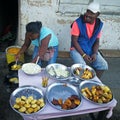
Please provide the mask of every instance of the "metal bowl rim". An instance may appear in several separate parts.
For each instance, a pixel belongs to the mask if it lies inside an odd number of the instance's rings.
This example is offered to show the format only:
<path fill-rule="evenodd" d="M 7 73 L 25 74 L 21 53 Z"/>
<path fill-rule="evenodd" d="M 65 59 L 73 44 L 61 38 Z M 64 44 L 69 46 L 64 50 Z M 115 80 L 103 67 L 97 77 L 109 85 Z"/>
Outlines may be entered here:
<path fill-rule="evenodd" d="M 51 106 L 56 109 L 67 112 L 78 109 L 81 105 L 82 103 L 82 97 L 79 91 L 79 89 L 70 83 L 66 82 L 62 81 L 64 82 L 55 82 L 51 84 L 47 87 L 45 95 L 46 99 Z M 56 85 L 58 85 L 56 84 L 61 85 L 67 84 L 67 85 L 72 87 L 72 88 L 76 89 L 76 91 L 80 100 L 80 105 L 79 105 L 75 108 L 74 109 L 66 110 L 55 107 L 56 106 L 52 104 L 48 97 L 48 95 L 49 91 L 48 93 L 49 89 L 48 91 L 49 87 L 51 90 L 53 86 L 54 87 Z"/>
<path fill-rule="evenodd" d="M 59 81 L 64 81 L 70 78 L 71 76 L 71 72 L 69 68 L 68 70 L 68 67 L 60 63 L 53 63 L 48 65 L 45 67 L 45 69 L 46 73 L 53 79 L 55 79 Z M 57 77 L 50 75 L 52 74 L 49 74 L 47 69 L 52 66 L 54 67 L 55 65 L 59 66 L 59 65 L 63 67 L 69 72 L 69 76 L 68 77 L 60 78 L 55 78 Z"/>
<path fill-rule="evenodd" d="M 27 116 L 33 115 L 41 111 L 46 107 L 46 99 L 45 99 L 45 95 L 44 95 L 43 90 L 37 87 L 32 85 L 24 85 L 24 86 L 21 86 L 17 88 L 11 93 L 9 101 L 11 107 L 14 111 L 22 115 L 27 115 Z M 45 104 L 44 107 L 37 111 L 38 111 L 30 114 L 22 113 L 22 112 L 20 112 L 14 108 L 13 107 L 12 103 L 11 103 L 11 100 L 14 93 L 17 91 L 19 91 L 20 89 L 25 88 L 23 90 L 27 88 L 33 88 L 35 90 L 37 89 L 37 93 L 38 91 L 41 91 L 39 92 L 44 100 L 44 102 Z M 35 89 L 34 88 L 35 88 Z M 42 94 L 41 93 L 42 93 Z"/>
<path fill-rule="evenodd" d="M 73 64 L 70 68 L 71 72 L 73 76 L 78 78 L 82 80 L 82 81 L 86 81 L 87 79 L 84 79 L 79 76 L 74 74 L 73 69 L 74 71 L 73 67 L 75 66 L 79 66 L 83 68 L 81 69 L 85 69 L 83 67 L 90 69 L 92 70 L 90 71 L 92 71 L 94 75 L 93 78 L 89 79 L 88 80 L 94 80 L 95 76 L 96 78 L 96 73 L 94 69 L 90 66 L 85 64 L 77 63 L 75 64 Z"/>
<path fill-rule="evenodd" d="M 93 83 L 93 84 L 96 84 L 96 85 L 101 85 L 101 86 L 108 86 L 104 84 L 102 82 L 97 82 L 97 81 L 82 81 L 79 86 L 80 93 L 84 99 L 84 98 L 92 103 L 97 104 L 97 105 L 107 105 L 107 104 L 110 104 L 112 101 L 113 100 L 114 96 L 113 96 L 113 93 L 112 93 L 112 99 L 109 102 L 106 103 L 98 103 L 91 100 L 87 98 L 81 93 L 81 89 L 83 85 L 90 83 L 91 84 Z M 112 92 L 112 91 L 111 92 Z"/>

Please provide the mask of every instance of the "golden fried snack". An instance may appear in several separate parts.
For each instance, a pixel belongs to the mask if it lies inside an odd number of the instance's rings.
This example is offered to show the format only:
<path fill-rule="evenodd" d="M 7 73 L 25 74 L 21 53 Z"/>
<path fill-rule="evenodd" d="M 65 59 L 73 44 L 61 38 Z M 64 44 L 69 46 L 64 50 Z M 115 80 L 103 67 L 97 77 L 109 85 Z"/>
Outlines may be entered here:
<path fill-rule="evenodd" d="M 33 96 L 29 96 L 28 99 L 32 101 L 34 99 Z"/>
<path fill-rule="evenodd" d="M 39 110 L 36 106 L 34 109 L 34 112 L 37 112 Z"/>
<path fill-rule="evenodd" d="M 92 86 L 91 89 L 87 88 L 83 88 L 81 91 L 84 96 L 93 101 L 99 103 L 106 103 L 110 101 L 110 99 L 111 101 L 113 96 L 111 91 L 109 87 L 108 86 L 104 86 L 96 85 L 97 86 Z"/>
<path fill-rule="evenodd" d="M 88 69 L 86 68 L 83 73 L 81 77 L 81 78 L 86 79 L 87 79 L 87 80 L 92 78 L 93 76 L 92 72 Z"/>
<path fill-rule="evenodd" d="M 68 110 L 71 109 L 76 108 L 79 104 L 80 106 L 80 101 L 78 96 L 76 95 L 72 95 L 63 101 L 62 98 L 56 99 L 52 98 L 54 99 L 50 102 L 55 105 L 59 105 L 61 108 L 62 109 Z"/>
<path fill-rule="evenodd" d="M 26 108 L 30 108 L 32 106 L 30 104 L 26 104 L 24 105 Z"/>
<path fill-rule="evenodd" d="M 25 96 L 21 96 L 21 98 L 22 100 L 26 100 L 26 97 Z"/>
<path fill-rule="evenodd" d="M 15 83 L 19 83 L 19 81 L 17 77 L 12 77 L 14 78 L 10 78 L 9 81 L 10 82 Z"/>
<path fill-rule="evenodd" d="M 62 109 L 67 110 L 68 108 L 66 104 L 62 104 L 61 107 Z"/>
<path fill-rule="evenodd" d="M 18 103 L 17 103 L 21 108 L 25 103 L 26 102 L 22 100 Z"/>
<path fill-rule="evenodd" d="M 60 105 L 64 104 L 63 103 L 63 100 L 62 99 L 58 99 L 59 106 Z"/>
<path fill-rule="evenodd" d="M 22 66 L 21 65 L 17 65 L 15 64 L 11 66 L 11 70 L 19 70 Z"/>
<path fill-rule="evenodd" d="M 75 99 L 74 102 L 77 106 L 78 105 L 80 104 L 80 100 L 79 99 Z"/>
<path fill-rule="evenodd" d="M 34 104 L 38 101 L 35 99 L 31 101 L 31 104 Z"/>
<path fill-rule="evenodd" d="M 21 98 L 16 98 L 15 102 L 18 103 L 21 101 Z"/>
<path fill-rule="evenodd" d="M 66 99 L 64 102 L 65 105 L 69 107 L 70 107 L 72 103 L 70 99 Z"/>
<path fill-rule="evenodd" d="M 41 98 L 37 100 L 40 101 L 42 103 L 45 101 L 43 100 L 45 99 Z"/>
<path fill-rule="evenodd" d="M 21 107 L 18 111 L 23 113 L 24 111 L 25 113 L 26 109 L 25 107 Z"/>
<path fill-rule="evenodd" d="M 36 108 L 37 106 L 37 104 L 32 104 L 31 106 L 32 108 Z"/>
<path fill-rule="evenodd" d="M 31 106 L 30 108 L 27 109 L 27 111 L 29 114 L 35 111 L 34 110 Z"/>
<path fill-rule="evenodd" d="M 87 94 L 88 94 L 91 98 L 92 94 L 88 87 L 86 87 L 85 90 Z"/>
<path fill-rule="evenodd" d="M 74 74 L 79 75 L 80 75 L 80 71 L 83 69 L 81 67 L 77 67 L 76 69 L 75 67 Z"/>
<path fill-rule="evenodd" d="M 44 107 L 45 103 L 43 101 L 40 105 L 40 108 Z"/>
<path fill-rule="evenodd" d="M 24 96 L 22 96 L 17 98 L 16 98 L 14 106 L 13 104 L 13 108 L 14 108 L 20 112 L 23 113 L 29 114 L 35 112 L 36 112 L 45 106 L 44 100 L 45 99 L 41 98 L 37 100 L 32 97 L 34 96 L 29 96 L 28 98 Z"/>
<path fill-rule="evenodd" d="M 21 107 L 17 104 L 14 104 L 13 108 L 18 109 Z"/>

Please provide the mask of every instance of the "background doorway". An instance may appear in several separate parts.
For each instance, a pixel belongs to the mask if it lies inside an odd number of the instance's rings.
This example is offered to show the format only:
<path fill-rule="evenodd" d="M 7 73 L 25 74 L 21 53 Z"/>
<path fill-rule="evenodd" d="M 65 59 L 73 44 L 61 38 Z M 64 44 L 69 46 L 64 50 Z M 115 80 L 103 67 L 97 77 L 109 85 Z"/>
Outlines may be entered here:
<path fill-rule="evenodd" d="M 4 51 L 6 47 L 11 46 L 9 45 L 14 45 L 15 42 L 17 37 L 18 25 L 18 0 L 0 0 L 0 51 Z"/>

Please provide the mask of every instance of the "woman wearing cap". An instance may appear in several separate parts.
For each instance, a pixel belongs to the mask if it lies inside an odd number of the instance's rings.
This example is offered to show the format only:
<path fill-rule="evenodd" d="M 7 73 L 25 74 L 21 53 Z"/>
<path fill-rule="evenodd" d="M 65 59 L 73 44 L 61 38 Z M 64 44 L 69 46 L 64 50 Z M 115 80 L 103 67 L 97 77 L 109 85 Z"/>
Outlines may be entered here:
<path fill-rule="evenodd" d="M 98 77 L 100 78 L 103 72 L 108 69 L 108 65 L 106 61 L 101 55 L 98 50 L 99 48 L 99 40 L 101 36 L 101 31 L 103 24 L 103 23 L 98 17 L 100 13 L 99 4 L 94 2 L 93 2 L 89 4 L 87 9 L 84 15 L 82 15 L 73 22 L 71 26 L 71 43 L 70 54 L 74 62 L 74 63 L 78 63 L 87 64 L 94 68 Z"/>
<path fill-rule="evenodd" d="M 59 42 L 58 39 L 51 29 L 47 28 L 48 27 L 43 27 L 41 22 L 39 21 L 35 21 L 37 22 L 31 22 L 26 25 L 26 28 L 25 41 L 21 48 L 19 52 L 16 56 L 16 59 L 19 59 L 21 54 L 23 53 L 27 50 L 31 43 L 36 47 L 34 47 L 33 56 L 33 61 L 31 62 L 35 62 L 38 61 L 38 63 L 41 67 L 42 63 L 42 60 L 45 60 L 46 51 L 48 51 L 49 52 L 51 56 L 49 57 L 48 64 L 55 63 L 58 55 L 58 46 Z"/>

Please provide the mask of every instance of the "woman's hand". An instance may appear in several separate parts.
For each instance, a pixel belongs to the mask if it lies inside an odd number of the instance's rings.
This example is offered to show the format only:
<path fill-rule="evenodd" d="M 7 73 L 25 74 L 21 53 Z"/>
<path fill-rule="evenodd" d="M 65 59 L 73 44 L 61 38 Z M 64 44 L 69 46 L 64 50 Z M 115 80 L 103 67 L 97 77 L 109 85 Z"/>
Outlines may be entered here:
<path fill-rule="evenodd" d="M 17 60 L 19 60 L 21 55 L 20 54 L 16 54 L 15 56 L 15 60 L 19 61 Z"/>
<path fill-rule="evenodd" d="M 36 63 L 37 59 L 37 55 L 32 61 L 32 63 Z"/>

